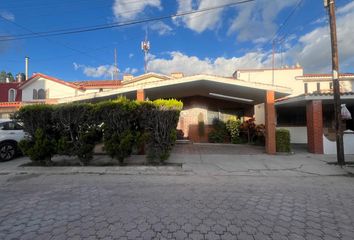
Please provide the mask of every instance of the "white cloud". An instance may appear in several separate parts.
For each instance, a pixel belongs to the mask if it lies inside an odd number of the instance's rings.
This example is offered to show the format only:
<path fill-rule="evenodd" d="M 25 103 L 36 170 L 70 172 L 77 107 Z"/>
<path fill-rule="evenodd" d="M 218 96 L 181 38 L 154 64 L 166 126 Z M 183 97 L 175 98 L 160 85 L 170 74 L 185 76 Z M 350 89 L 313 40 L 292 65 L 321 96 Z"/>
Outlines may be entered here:
<path fill-rule="evenodd" d="M 270 39 L 277 29 L 277 25 L 275 22 L 276 18 L 281 11 L 288 7 L 295 5 L 299 0 L 274 0 L 270 2 L 269 0 L 259 0 L 259 1 L 242 5 L 242 6 L 237 7 L 237 15 L 234 19 L 228 31 L 229 34 L 237 33 L 237 40 L 242 41 L 252 41 L 256 42 L 260 39 Z"/>
<path fill-rule="evenodd" d="M 84 75 L 95 78 L 105 77 L 106 78 L 111 77 L 113 72 L 114 72 L 115 68 L 113 65 L 103 65 L 96 67 L 88 66 L 80 64 L 78 64 L 74 62 L 73 65 L 75 70 L 82 70 Z"/>
<path fill-rule="evenodd" d="M 242 4 L 235 8 L 235 16 L 228 31 L 229 35 L 237 33 L 237 39 L 240 41 L 246 41 L 250 40 L 255 41 L 258 43 L 264 41 L 270 37 L 276 30 L 275 20 L 279 13 L 286 8 L 295 4 L 298 0 L 271 0 L 271 4 L 269 0 L 257 0 L 259 1 Z M 188 28 L 199 33 L 208 30 L 214 30 L 223 23 L 223 13 L 226 8 L 198 13 L 191 15 L 175 18 L 174 21 L 177 25 L 183 24 Z M 178 4 L 178 13 L 194 10 L 198 10 L 232 3 L 236 2 L 232 0 L 222 0 L 218 1 L 212 0 L 177 0 Z"/>
<path fill-rule="evenodd" d="M 132 20 L 136 18 L 146 7 L 152 7 L 156 8 L 161 9 L 161 1 L 159 0 L 143 0 L 139 1 L 123 0 L 115 0 L 113 7 L 113 12 L 116 18 L 119 19 L 128 20 Z"/>
<path fill-rule="evenodd" d="M 169 74 L 172 72 L 182 72 L 188 75 L 199 74 L 203 73 L 207 74 L 211 74 L 227 76 L 231 76 L 236 69 L 237 68 L 258 68 L 264 66 L 266 59 L 266 54 L 262 53 L 252 52 L 240 57 L 229 58 L 219 57 L 213 60 L 208 58 L 204 59 L 201 59 L 195 56 L 188 56 L 176 51 L 170 53 L 170 58 L 168 59 L 155 58 L 150 61 L 148 65 L 149 71 L 157 72 L 165 74 Z"/>
<path fill-rule="evenodd" d="M 329 72 L 331 68 L 331 47 L 329 29 L 328 25 L 323 25 L 300 37 L 298 43 L 289 49 L 285 54 L 286 59 L 300 62 L 304 66 L 307 71 L 316 72 Z M 354 65 L 354 37 L 352 24 L 354 17 L 354 3 L 352 2 L 338 9 L 337 20 L 337 26 L 338 44 L 340 56 L 340 66 L 347 66 Z M 345 67 L 341 69 L 345 72 Z"/>
<path fill-rule="evenodd" d="M 149 63 L 149 70 L 166 74 L 178 71 L 183 72 L 188 75 L 201 73 L 212 74 L 227 76 L 231 76 L 236 69 L 249 68 L 254 68 L 271 67 L 272 56 L 271 52 L 251 52 L 239 57 L 229 58 L 219 57 L 213 60 L 208 58 L 201 59 L 196 56 L 189 56 L 177 51 L 171 53 L 168 59 L 153 57 Z M 277 65 L 279 65 L 281 56 L 284 60 L 284 64 L 293 65 L 298 62 L 303 66 L 306 72 L 330 72 L 331 66 L 331 54 L 329 30 L 328 25 L 324 24 L 302 36 L 291 35 L 285 45 L 285 51 L 282 55 L 278 52 L 275 56 Z M 354 37 L 352 25 L 354 17 L 354 4 L 350 3 L 338 9 L 337 22 L 338 42 L 340 54 L 340 61 L 341 71 L 344 72 L 348 69 L 353 69 L 354 61 Z M 297 43 L 290 44 L 295 41 Z"/>
<path fill-rule="evenodd" d="M 115 69 L 115 66 L 113 65 L 101 65 L 97 67 L 88 66 L 74 62 L 73 65 L 75 70 L 82 70 L 83 74 L 87 76 L 87 77 L 100 78 L 104 77 L 105 78 L 111 78 L 113 73 Z M 125 73 L 134 74 L 138 72 L 138 69 L 134 68 L 126 68 L 123 72 Z M 119 72 L 121 72 L 120 69 Z"/>
<path fill-rule="evenodd" d="M 5 10 L 0 10 L 0 16 L 10 21 L 15 21 L 15 15 L 12 13 Z"/>
<path fill-rule="evenodd" d="M 149 25 L 149 28 L 154 31 L 156 31 L 159 35 L 163 36 L 161 35 L 168 35 L 172 34 L 172 27 L 164 23 L 164 22 L 159 21 L 157 22 L 152 23 L 154 24 Z"/>
<path fill-rule="evenodd" d="M 190 15 L 175 18 L 175 23 L 178 25 L 182 23 L 188 28 L 199 33 L 200 33 L 206 30 L 211 30 L 215 28 L 221 21 L 221 14 L 224 9 L 216 9 L 216 10 L 205 12 L 197 13 Z M 232 0 L 222 0 L 218 1 L 212 0 L 201 0 L 197 2 L 193 0 L 177 0 L 178 4 L 178 13 L 191 11 L 192 10 L 198 10 L 218 6 L 233 2 Z"/>

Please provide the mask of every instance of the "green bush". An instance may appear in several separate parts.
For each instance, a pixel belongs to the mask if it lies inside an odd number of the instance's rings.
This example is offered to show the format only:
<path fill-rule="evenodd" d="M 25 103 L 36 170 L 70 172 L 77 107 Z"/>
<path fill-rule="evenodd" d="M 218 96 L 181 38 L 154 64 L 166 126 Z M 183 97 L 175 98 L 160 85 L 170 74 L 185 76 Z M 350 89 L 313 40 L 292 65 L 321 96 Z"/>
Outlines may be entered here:
<path fill-rule="evenodd" d="M 231 143 L 236 144 L 240 143 L 241 142 L 240 137 L 240 129 L 241 121 L 238 117 L 234 116 L 228 119 L 226 123 L 226 127 L 230 135 L 231 139 Z"/>
<path fill-rule="evenodd" d="M 115 158 L 122 164 L 124 163 L 124 159 L 130 155 L 134 146 L 134 143 L 138 142 L 137 136 L 139 135 L 138 120 L 138 115 L 137 111 L 138 103 L 133 101 L 130 101 L 124 98 L 120 98 L 116 101 L 112 101 L 104 102 L 97 104 L 95 111 L 96 121 L 102 123 L 103 132 L 104 140 L 104 147 L 107 153 L 113 158 Z"/>
<path fill-rule="evenodd" d="M 88 165 L 93 156 L 93 150 L 96 143 L 100 140 L 101 136 L 100 130 L 96 125 L 93 116 L 93 106 L 90 104 L 82 104 L 75 103 L 71 104 L 58 105 L 54 108 L 52 116 L 55 126 L 60 134 L 60 138 L 58 141 L 58 153 L 64 155 L 77 156 L 81 162 L 82 165 Z"/>
<path fill-rule="evenodd" d="M 14 119 L 23 123 L 23 129 L 27 134 L 27 138 L 20 142 L 19 146 L 21 150 L 24 154 L 29 156 L 31 160 L 40 164 L 47 165 L 51 165 L 51 158 L 56 152 L 56 142 L 59 137 L 58 129 L 56 129 L 52 117 L 53 110 L 53 106 L 49 105 L 42 104 L 38 105 L 30 105 L 22 107 L 14 116 Z"/>
<path fill-rule="evenodd" d="M 223 121 L 216 118 L 215 118 L 212 125 L 213 129 L 208 135 L 209 142 L 214 143 L 224 143 L 225 141 L 228 137 L 228 131 L 226 125 Z"/>
<path fill-rule="evenodd" d="M 29 156 L 32 161 L 35 162 L 39 163 L 41 165 L 47 165 L 47 166 L 51 165 L 51 158 L 55 152 L 56 148 L 56 144 L 54 140 L 52 140 L 48 139 L 44 132 L 40 127 L 36 131 L 33 139 L 26 139 L 22 140 L 19 142 L 19 146 L 21 150 L 24 154 Z"/>
<path fill-rule="evenodd" d="M 55 138 L 57 135 L 56 129 L 54 128 L 54 124 L 52 120 L 53 106 L 45 104 L 39 104 L 37 105 L 30 105 L 22 107 L 19 111 L 14 114 L 14 119 L 23 123 L 23 127 L 25 132 L 33 139 L 37 130 L 37 129 L 41 128 L 44 134 L 49 138 Z"/>
<path fill-rule="evenodd" d="M 283 129 L 279 129 L 277 130 L 276 131 L 276 151 L 279 152 L 291 152 L 290 139 L 290 134 L 289 130 Z"/>
<path fill-rule="evenodd" d="M 100 141 L 103 136 L 104 147 L 106 151 L 112 158 L 116 158 L 122 165 L 125 159 L 132 154 L 133 150 L 143 150 L 146 146 L 147 158 L 152 163 L 161 163 L 168 158 L 173 145 L 177 137 L 177 133 L 176 129 L 180 112 L 183 106 L 182 102 L 175 100 L 164 100 L 160 99 L 153 102 L 143 102 L 131 101 L 124 98 L 121 98 L 115 101 L 108 101 L 95 104 L 66 104 L 54 106 L 46 105 L 34 105 L 23 107 L 16 113 L 15 118 L 24 123 L 24 130 L 28 133 L 29 138 L 21 142 L 20 146 L 24 153 L 29 156 L 32 160 L 44 165 L 50 165 L 51 157 L 57 153 L 62 155 L 77 156 L 83 165 L 88 165 L 93 157 L 93 150 L 96 143 Z"/>
<path fill-rule="evenodd" d="M 141 125 L 148 137 L 147 143 L 146 145 L 147 157 L 150 163 L 159 164 L 163 163 L 169 156 L 171 150 L 177 138 L 177 132 L 176 130 L 179 118 L 180 111 L 182 110 L 183 104 L 182 102 L 174 99 L 168 100 L 164 100 L 160 99 L 153 102 L 147 102 L 140 105 L 141 113 Z"/>

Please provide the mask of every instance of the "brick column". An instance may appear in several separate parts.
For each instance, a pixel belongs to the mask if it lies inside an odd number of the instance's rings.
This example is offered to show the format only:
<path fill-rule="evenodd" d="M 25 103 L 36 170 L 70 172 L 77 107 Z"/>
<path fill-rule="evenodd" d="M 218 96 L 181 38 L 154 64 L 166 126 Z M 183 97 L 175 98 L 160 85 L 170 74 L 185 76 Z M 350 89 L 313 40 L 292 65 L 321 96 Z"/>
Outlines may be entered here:
<path fill-rule="evenodd" d="M 324 150 L 323 149 L 323 126 L 322 105 L 322 101 L 318 100 L 312 100 L 314 101 L 309 101 L 306 106 L 307 124 L 308 147 L 308 151 L 311 153 L 318 154 L 323 154 Z"/>
<path fill-rule="evenodd" d="M 137 89 L 137 94 L 136 99 L 139 101 L 144 101 L 145 99 L 145 93 L 144 89 L 139 89 L 138 91 Z"/>
<path fill-rule="evenodd" d="M 275 154 L 276 152 L 276 128 L 275 117 L 276 119 L 275 112 L 275 105 L 274 107 L 275 100 L 275 96 L 274 91 L 268 91 L 266 92 L 265 103 L 265 123 L 266 137 L 265 135 L 266 153 L 269 154 Z"/>

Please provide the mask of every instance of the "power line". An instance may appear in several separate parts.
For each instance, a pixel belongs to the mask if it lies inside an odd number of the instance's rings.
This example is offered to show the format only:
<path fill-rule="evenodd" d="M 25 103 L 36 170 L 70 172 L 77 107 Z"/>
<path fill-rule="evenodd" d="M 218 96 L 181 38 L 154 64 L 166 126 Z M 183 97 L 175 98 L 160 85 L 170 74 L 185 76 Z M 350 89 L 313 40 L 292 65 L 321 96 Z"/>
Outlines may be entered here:
<path fill-rule="evenodd" d="M 243 0 L 238 2 L 221 5 L 213 7 L 205 8 L 197 10 L 189 11 L 162 16 L 158 17 L 132 21 L 122 22 L 115 22 L 111 24 L 107 24 L 88 27 L 80 28 L 64 29 L 44 32 L 40 32 L 29 34 L 25 36 L 15 37 L 17 36 L 1 36 L 0 41 L 11 41 L 23 39 L 34 38 L 65 35 L 77 34 L 79 33 L 90 32 L 107 29 L 123 27 L 127 26 L 140 24 L 148 22 L 160 21 L 162 20 L 185 16 L 193 14 L 198 13 L 229 7 L 235 6 L 256 1 L 254 0 Z"/>
<path fill-rule="evenodd" d="M 87 56 L 91 58 L 96 59 L 96 58 L 87 53 L 80 50 L 74 48 L 65 44 L 55 41 L 46 37 L 42 37 L 45 39 L 50 42 L 60 45 L 66 48 L 79 53 Z M 0 15 L 0 18 L 18 27 L 34 34 L 36 35 L 38 34 L 34 32 L 30 29 L 17 23 L 7 19 L 4 17 Z"/>

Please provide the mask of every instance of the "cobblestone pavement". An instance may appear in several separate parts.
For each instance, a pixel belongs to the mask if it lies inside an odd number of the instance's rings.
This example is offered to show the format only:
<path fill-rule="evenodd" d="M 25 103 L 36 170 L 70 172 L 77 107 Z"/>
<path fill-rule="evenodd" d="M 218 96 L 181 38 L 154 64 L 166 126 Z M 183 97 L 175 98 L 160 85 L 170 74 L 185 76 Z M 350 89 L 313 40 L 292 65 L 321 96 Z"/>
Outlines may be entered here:
<path fill-rule="evenodd" d="M 354 177 L 239 177 L 157 176 L 86 175 L 1 175 L 0 180 L 0 239 L 118 239 L 251 239 L 256 240 L 279 239 L 329 239 L 354 239 Z"/>

